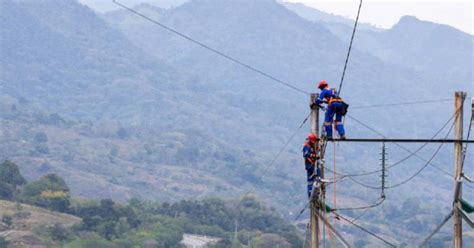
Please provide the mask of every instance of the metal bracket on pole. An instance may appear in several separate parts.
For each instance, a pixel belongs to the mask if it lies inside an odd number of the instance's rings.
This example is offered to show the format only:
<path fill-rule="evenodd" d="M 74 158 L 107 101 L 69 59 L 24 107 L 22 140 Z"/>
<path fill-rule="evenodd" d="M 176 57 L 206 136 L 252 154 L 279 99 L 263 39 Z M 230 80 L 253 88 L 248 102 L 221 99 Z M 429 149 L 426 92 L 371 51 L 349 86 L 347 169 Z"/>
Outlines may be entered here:
<path fill-rule="evenodd" d="M 463 173 L 462 176 L 465 180 L 471 183 L 474 183 L 474 180 L 467 176 Z"/>
<path fill-rule="evenodd" d="M 457 179 L 456 182 L 455 187 L 454 200 L 455 198 L 454 203 L 455 203 L 459 200 L 461 196 L 460 197 L 461 191 L 462 181 L 461 179 Z"/>
<path fill-rule="evenodd" d="M 459 212 L 462 217 L 466 222 L 467 224 L 471 226 L 471 228 L 474 228 L 474 222 L 468 215 L 464 210 L 460 209 L 458 209 Z"/>

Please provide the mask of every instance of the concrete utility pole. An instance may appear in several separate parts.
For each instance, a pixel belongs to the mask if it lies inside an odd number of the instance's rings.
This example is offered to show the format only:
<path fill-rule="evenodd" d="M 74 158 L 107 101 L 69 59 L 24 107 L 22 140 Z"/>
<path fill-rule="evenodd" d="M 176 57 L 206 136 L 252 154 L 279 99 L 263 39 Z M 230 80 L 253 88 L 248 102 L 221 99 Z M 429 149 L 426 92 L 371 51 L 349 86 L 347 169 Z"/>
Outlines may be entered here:
<path fill-rule="evenodd" d="M 471 143 L 468 141 L 463 140 L 463 108 L 466 92 L 455 92 L 455 127 L 454 140 L 458 142 L 454 142 L 454 185 L 453 208 L 450 213 L 446 216 L 441 224 L 436 227 L 434 231 L 430 233 L 428 237 L 423 240 L 419 247 L 426 247 L 429 241 L 440 230 L 444 224 L 446 224 L 451 217 L 453 217 L 453 248 L 462 248 L 462 218 L 471 226 L 474 227 L 474 223 L 465 213 L 462 209 L 460 200 L 462 199 L 463 159 L 463 143 Z M 473 97 L 472 106 L 472 113 L 474 116 L 474 99 Z"/>
<path fill-rule="evenodd" d="M 453 248 L 462 248 L 462 217 L 460 212 L 461 206 L 460 200 L 462 196 L 462 186 L 461 182 L 462 172 L 462 154 L 463 146 L 462 142 L 458 142 L 454 144 L 454 175 L 455 185 L 454 206 L 454 210 L 453 223 L 454 227 L 453 234 Z M 465 92 L 455 92 L 455 129 L 454 138 L 458 140 L 463 140 L 463 105 L 466 94 Z"/>
<path fill-rule="evenodd" d="M 317 202 L 311 199 L 310 206 L 310 212 L 311 242 L 311 248 L 315 248 L 319 247 L 319 220 L 317 212 L 318 211 Z M 316 134 L 319 139 L 319 107 L 313 104 L 319 95 L 313 92 L 310 97 L 310 104 L 311 108 L 310 123 L 311 133 Z M 316 141 L 315 147 L 317 150 L 318 143 Z M 314 187 L 312 194 L 316 193 Z"/>

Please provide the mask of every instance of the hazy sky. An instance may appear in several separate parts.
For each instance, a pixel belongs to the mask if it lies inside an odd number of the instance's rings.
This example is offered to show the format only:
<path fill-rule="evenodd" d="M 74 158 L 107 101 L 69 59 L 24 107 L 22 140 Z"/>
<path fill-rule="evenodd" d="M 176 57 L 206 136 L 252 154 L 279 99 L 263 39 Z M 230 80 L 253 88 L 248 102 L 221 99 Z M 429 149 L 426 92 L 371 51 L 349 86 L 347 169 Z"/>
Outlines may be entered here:
<path fill-rule="evenodd" d="M 414 15 L 420 19 L 440 23 L 447 24 L 469 33 L 474 34 L 474 0 L 439 0 L 435 1 L 431 0 L 364 0 L 363 8 L 361 14 L 361 22 L 369 23 L 380 27 L 389 28 L 399 20 L 402 15 Z M 344 16 L 351 18 L 355 18 L 359 1 L 357 0 L 285 0 L 292 2 L 300 2 L 312 7 L 331 13 Z M 106 11 L 118 8 L 111 0 L 78 0 L 99 11 Z M 158 2 L 167 6 L 172 6 L 178 4 L 184 0 L 117 0 L 128 5 L 134 5 L 144 1 L 152 4 Z M 242 1 L 259 1 L 257 0 L 239 0 Z"/>

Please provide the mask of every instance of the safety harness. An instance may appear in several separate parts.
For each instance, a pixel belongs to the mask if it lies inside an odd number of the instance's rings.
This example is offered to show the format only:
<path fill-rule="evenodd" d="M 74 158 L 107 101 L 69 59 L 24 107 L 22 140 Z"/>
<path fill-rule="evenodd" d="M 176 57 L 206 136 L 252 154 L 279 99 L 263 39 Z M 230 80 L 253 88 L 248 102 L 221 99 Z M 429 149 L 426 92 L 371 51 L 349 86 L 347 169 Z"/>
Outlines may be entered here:
<path fill-rule="evenodd" d="M 328 101 L 328 106 L 335 102 L 338 102 L 342 103 L 342 108 L 343 106 L 341 113 L 344 117 L 345 116 L 349 107 L 349 104 L 345 103 L 343 99 L 342 98 L 338 96 L 336 89 L 332 88 L 331 89 L 331 95 L 330 97 L 326 97 L 327 103 Z"/>
<path fill-rule="evenodd" d="M 344 102 L 342 98 L 337 95 L 337 91 L 333 88 L 329 89 L 331 90 L 331 95 L 330 97 L 326 97 L 326 99 L 328 103 L 328 105 L 330 105 L 334 102 Z"/>

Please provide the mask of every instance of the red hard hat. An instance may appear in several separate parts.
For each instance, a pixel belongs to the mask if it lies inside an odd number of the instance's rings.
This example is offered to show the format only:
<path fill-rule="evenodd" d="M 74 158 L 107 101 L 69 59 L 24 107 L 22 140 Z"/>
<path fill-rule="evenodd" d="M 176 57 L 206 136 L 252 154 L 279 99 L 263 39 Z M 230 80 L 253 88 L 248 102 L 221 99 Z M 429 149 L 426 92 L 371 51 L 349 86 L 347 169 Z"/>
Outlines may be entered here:
<path fill-rule="evenodd" d="M 322 89 L 328 86 L 328 83 L 324 80 L 323 80 L 319 82 L 318 88 L 321 89 Z"/>
<path fill-rule="evenodd" d="M 317 135 L 316 135 L 312 133 L 311 132 L 308 136 L 308 140 L 311 142 L 316 142 L 317 140 Z"/>

